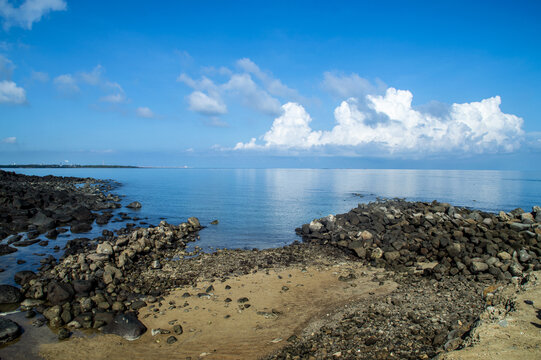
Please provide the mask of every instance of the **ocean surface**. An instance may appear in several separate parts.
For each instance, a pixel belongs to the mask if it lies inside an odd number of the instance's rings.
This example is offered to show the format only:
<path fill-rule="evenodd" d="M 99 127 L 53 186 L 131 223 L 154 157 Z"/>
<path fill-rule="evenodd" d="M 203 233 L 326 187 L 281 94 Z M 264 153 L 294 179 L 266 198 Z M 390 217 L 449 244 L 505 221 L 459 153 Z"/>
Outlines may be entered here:
<path fill-rule="evenodd" d="M 507 211 L 520 207 L 528 211 L 535 205 L 541 205 L 541 172 L 495 171 L 403 170 L 298 169 L 14 169 L 6 170 L 24 174 L 90 177 L 101 179 L 112 179 L 122 184 L 113 192 L 123 196 L 122 201 L 123 206 L 137 199 L 144 206 L 139 210 L 131 210 L 124 207 L 114 212 L 122 211 L 137 217 L 150 224 L 156 225 L 163 219 L 170 223 L 178 224 L 195 215 L 206 228 L 200 232 L 201 239 L 196 244 L 207 251 L 218 248 L 240 248 L 244 249 L 278 247 L 301 239 L 295 235 L 294 229 L 312 220 L 326 215 L 346 212 L 360 203 L 374 201 L 378 198 L 403 198 L 411 200 L 448 202 L 456 206 L 464 206 L 490 212 Z M 35 270 L 39 265 L 39 260 L 45 253 L 59 257 L 62 252 L 52 252 L 55 245 L 63 247 L 67 240 L 77 237 L 93 238 L 101 234 L 103 229 L 116 229 L 122 227 L 126 222 L 111 223 L 104 226 L 95 225 L 89 234 L 63 234 L 56 240 L 50 240 L 48 246 L 43 247 L 36 244 L 23 248 L 12 254 L 0 257 L 0 283 L 13 283 L 13 273 L 22 270 Z M 219 225 L 210 225 L 211 220 L 219 220 Z M 17 265 L 16 260 L 26 260 L 24 264 Z"/>

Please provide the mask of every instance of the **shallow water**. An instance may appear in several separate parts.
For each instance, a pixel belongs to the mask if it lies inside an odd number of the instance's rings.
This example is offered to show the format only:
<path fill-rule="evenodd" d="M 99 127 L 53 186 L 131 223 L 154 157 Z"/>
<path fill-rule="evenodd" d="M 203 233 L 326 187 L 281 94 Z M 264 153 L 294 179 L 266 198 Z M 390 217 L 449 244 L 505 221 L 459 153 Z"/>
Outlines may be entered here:
<path fill-rule="evenodd" d="M 541 204 L 541 172 L 497 171 L 389 170 L 308 169 L 15 169 L 19 173 L 37 175 L 77 176 L 117 180 L 123 185 L 114 192 L 125 195 L 122 201 L 123 206 L 136 199 L 144 205 L 140 210 L 118 209 L 156 226 L 162 218 L 175 225 L 195 215 L 206 228 L 200 232 L 201 240 L 196 243 L 204 249 L 227 247 L 232 248 L 263 248 L 283 246 L 299 238 L 295 234 L 294 229 L 315 218 L 347 211 L 361 202 L 373 201 L 378 197 L 389 198 L 398 197 L 412 200 L 448 202 L 458 206 L 465 206 L 492 212 L 503 210 L 508 211 L 518 207 L 528 210 L 534 205 Z M 0 257 L 0 268 L 5 270 L 0 276 L 0 283 L 12 283 L 13 274 L 17 271 L 37 268 L 41 254 L 61 255 L 52 251 L 55 245 L 62 247 L 68 239 L 76 237 L 96 237 L 105 229 L 119 228 L 124 223 L 110 223 L 104 227 L 95 225 L 89 234 L 71 235 L 67 233 L 43 247 L 35 244 L 25 248 L 19 248 L 18 252 Z M 27 260 L 26 264 L 16 265 L 16 259 Z M 219 219 L 219 225 L 208 225 L 214 219 Z"/>

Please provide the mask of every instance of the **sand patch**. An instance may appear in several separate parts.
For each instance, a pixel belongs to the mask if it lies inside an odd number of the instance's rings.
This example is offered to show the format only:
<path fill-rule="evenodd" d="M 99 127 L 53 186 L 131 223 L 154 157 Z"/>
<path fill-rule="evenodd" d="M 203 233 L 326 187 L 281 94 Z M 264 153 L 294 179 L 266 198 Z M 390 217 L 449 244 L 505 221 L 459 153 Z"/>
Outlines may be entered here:
<path fill-rule="evenodd" d="M 283 346 L 291 335 L 299 334 L 313 320 L 324 317 L 356 300 L 366 297 L 387 295 L 397 287 L 395 282 L 385 281 L 382 286 L 379 281 L 373 281 L 375 274 L 381 274 L 380 270 L 368 270 L 359 264 L 344 263 L 326 267 L 289 268 L 264 271 L 216 282 L 200 281 L 197 287 L 185 287 L 177 289 L 163 301 L 141 309 L 139 317 L 149 329 L 146 334 L 136 341 L 130 342 L 116 336 L 106 335 L 89 338 L 79 338 L 59 343 L 45 344 L 40 347 L 40 354 L 46 359 L 183 359 L 189 357 L 193 359 L 256 359 Z M 151 329 L 164 329 L 172 333 L 152 336 Z M 182 326 L 183 334 L 175 335 L 172 328 L 177 324 Z M 178 341 L 168 345 L 167 338 L 174 335 Z M 191 297 L 181 297 L 186 292 L 190 293 Z M 241 297 L 248 299 L 240 302 Z"/>
<path fill-rule="evenodd" d="M 518 293 L 515 300 L 516 306 L 516 311 L 509 312 L 505 318 L 499 321 L 491 322 L 485 322 L 475 330 L 479 338 L 479 342 L 472 347 L 468 347 L 464 349 L 446 354 L 442 359 L 449 360 L 462 360 L 515 359 L 534 360 L 541 359 L 541 283 L 539 282 L 524 292 Z M 541 278 L 541 272 L 537 272 L 538 278 Z M 526 301 L 533 301 L 533 305 L 528 304 Z"/>

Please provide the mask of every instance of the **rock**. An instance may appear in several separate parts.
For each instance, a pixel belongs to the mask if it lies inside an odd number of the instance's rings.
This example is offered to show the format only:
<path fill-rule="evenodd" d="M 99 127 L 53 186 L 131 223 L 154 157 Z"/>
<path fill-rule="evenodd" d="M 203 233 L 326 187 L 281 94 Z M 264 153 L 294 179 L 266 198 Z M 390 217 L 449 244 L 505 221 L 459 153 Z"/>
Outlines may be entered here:
<path fill-rule="evenodd" d="M 61 305 L 70 300 L 74 296 L 74 291 L 71 285 L 66 283 L 53 281 L 48 284 L 47 290 L 47 299 L 51 304 L 56 305 Z"/>
<path fill-rule="evenodd" d="M 94 282 L 91 280 L 74 280 L 72 283 L 74 289 L 77 294 L 87 294 L 91 292 L 89 291 L 92 291 L 94 287 Z"/>
<path fill-rule="evenodd" d="M 362 240 L 367 241 L 371 240 L 373 238 L 373 234 L 370 232 L 366 230 L 361 231 L 358 235 Z"/>
<path fill-rule="evenodd" d="M 214 220 L 209 223 L 212 225 L 218 225 L 219 223 L 219 221 L 218 220 Z"/>
<path fill-rule="evenodd" d="M 478 261 L 473 261 L 471 266 L 472 270 L 474 273 L 478 273 L 482 272 L 487 271 L 489 266 L 486 263 Z"/>
<path fill-rule="evenodd" d="M 0 316 L 0 345 L 14 340 L 21 335 L 21 329 L 17 323 L 11 320 L 4 317 L 5 316 Z"/>
<path fill-rule="evenodd" d="M 43 313 L 43 315 L 46 319 L 51 320 L 60 316 L 61 315 L 63 310 L 61 306 L 60 305 L 56 305 L 46 309 Z"/>
<path fill-rule="evenodd" d="M 532 257 L 531 256 L 525 249 L 521 249 L 519 252 L 519 259 L 521 263 L 526 263 L 530 261 Z"/>
<path fill-rule="evenodd" d="M 139 202 L 137 201 L 133 201 L 135 202 L 132 202 L 126 206 L 127 208 L 136 209 L 140 209 L 142 206 L 143 205 Z"/>
<path fill-rule="evenodd" d="M 68 339 L 71 335 L 71 334 L 67 329 L 63 328 L 61 328 L 58 332 L 58 340 L 62 341 L 63 340 Z"/>
<path fill-rule="evenodd" d="M 379 247 L 374 249 L 373 249 L 370 256 L 371 258 L 371 259 L 375 260 L 379 259 L 383 256 L 383 252 Z"/>
<path fill-rule="evenodd" d="M 169 344 L 172 344 L 176 342 L 177 342 L 177 338 L 174 336 L 169 336 L 166 341 L 168 345 Z"/>
<path fill-rule="evenodd" d="M 17 251 L 18 250 L 8 245 L 2 244 L 0 244 L 0 256 L 9 254 Z"/>
<path fill-rule="evenodd" d="M 20 290 L 17 288 L 13 286 L 9 285 L 0 285 L 0 304 L 7 304 L 18 303 L 22 301 L 23 297 Z"/>
<path fill-rule="evenodd" d="M 520 223 L 516 222 L 512 222 L 510 225 L 510 229 L 519 232 L 525 230 L 529 230 L 531 227 L 531 225 L 527 224 Z"/>
<path fill-rule="evenodd" d="M 199 228 L 201 227 L 198 218 L 194 217 L 191 217 L 187 220 L 190 225 L 191 225 L 195 228 Z"/>
<path fill-rule="evenodd" d="M 122 313 L 115 316 L 112 322 L 109 323 L 102 328 L 102 332 L 105 334 L 112 334 L 120 336 L 127 340 L 132 341 L 137 339 L 146 332 L 147 328 L 139 321 L 134 313 L 130 313 L 122 314 Z"/>
<path fill-rule="evenodd" d="M 311 233 L 318 233 L 323 229 L 323 225 L 318 221 L 314 220 L 312 221 L 311 221 L 309 225 L 309 229 Z"/>
<path fill-rule="evenodd" d="M 183 329 L 182 326 L 177 324 L 178 325 L 174 325 L 173 330 L 176 335 L 181 335 L 183 333 Z"/>
<path fill-rule="evenodd" d="M 384 255 L 385 259 L 389 262 L 394 262 L 398 259 L 400 258 L 400 253 L 397 251 L 392 251 L 388 252 L 385 252 Z"/>
<path fill-rule="evenodd" d="M 505 261 L 508 260 L 509 260 L 513 257 L 510 254 L 504 251 L 502 251 L 497 254 L 500 259 Z"/>
<path fill-rule="evenodd" d="M 456 257 L 461 254 L 462 248 L 460 243 L 451 243 L 446 249 L 450 257 Z"/>
<path fill-rule="evenodd" d="M 90 224 L 86 223 L 78 223 L 71 225 L 70 230 L 73 233 L 83 233 L 88 232 L 92 230 L 92 226 Z"/>
<path fill-rule="evenodd" d="M 34 272 L 26 270 L 22 271 L 20 271 L 14 274 L 14 280 L 18 285 L 24 285 L 31 280 L 37 278 L 37 276 Z"/>
<path fill-rule="evenodd" d="M 523 268 L 520 264 L 516 263 L 512 263 L 509 267 L 509 272 L 514 276 L 521 276 L 523 272 Z"/>
<path fill-rule="evenodd" d="M 161 265 L 159 260 L 153 260 L 151 264 L 151 268 L 157 270 L 157 269 L 161 269 Z"/>
<path fill-rule="evenodd" d="M 99 244 L 98 245 L 96 249 L 96 253 L 99 254 L 112 255 L 113 253 L 113 249 L 112 245 L 108 242 L 103 242 Z"/>
<path fill-rule="evenodd" d="M 77 221 L 86 223 L 91 222 L 94 220 L 94 214 L 87 208 L 83 206 L 79 206 L 74 210 L 72 211 L 71 216 L 77 220 Z"/>

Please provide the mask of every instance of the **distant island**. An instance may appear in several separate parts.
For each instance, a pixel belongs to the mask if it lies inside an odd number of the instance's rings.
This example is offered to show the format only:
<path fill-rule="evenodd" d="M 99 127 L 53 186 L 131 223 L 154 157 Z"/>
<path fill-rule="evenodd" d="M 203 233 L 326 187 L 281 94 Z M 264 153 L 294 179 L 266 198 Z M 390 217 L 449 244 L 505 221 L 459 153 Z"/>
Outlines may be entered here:
<path fill-rule="evenodd" d="M 17 165 L 14 164 L 10 165 L 0 165 L 0 168 L 140 168 L 137 166 L 112 165 L 66 165 L 44 164 L 29 164 Z"/>

